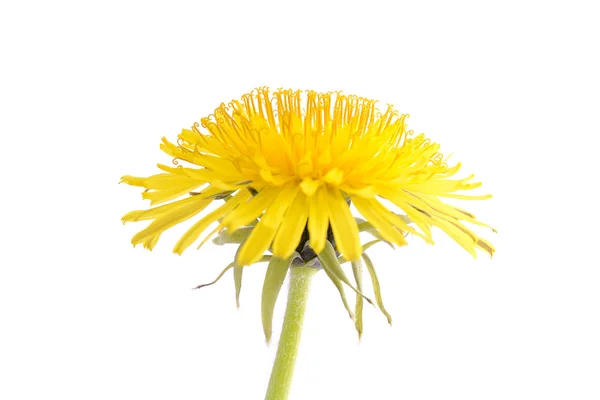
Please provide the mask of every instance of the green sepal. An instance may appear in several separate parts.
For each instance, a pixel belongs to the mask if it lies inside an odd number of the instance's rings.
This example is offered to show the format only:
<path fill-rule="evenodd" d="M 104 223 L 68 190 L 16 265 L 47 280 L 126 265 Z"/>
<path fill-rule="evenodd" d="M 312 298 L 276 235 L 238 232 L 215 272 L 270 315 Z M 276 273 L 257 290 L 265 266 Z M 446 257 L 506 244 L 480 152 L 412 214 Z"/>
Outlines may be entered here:
<path fill-rule="evenodd" d="M 362 316 L 363 306 L 363 300 L 362 295 L 356 294 L 355 309 L 355 327 L 358 334 L 358 338 L 360 341 L 363 331 L 363 320 Z M 352 267 L 353 274 L 356 282 L 356 286 L 359 291 L 362 291 L 362 265 L 360 260 L 351 263 Z"/>
<path fill-rule="evenodd" d="M 217 245 L 221 245 L 233 243 L 242 243 L 251 233 L 254 227 L 242 227 L 232 233 L 227 230 L 221 231 L 219 235 L 212 240 L 213 243 Z"/>
<path fill-rule="evenodd" d="M 348 305 L 343 287 L 342 282 L 347 285 L 359 295 L 361 296 L 371 304 L 373 304 L 373 302 L 353 286 L 348 279 L 342 269 L 336 257 L 335 251 L 329 241 L 326 241 L 324 250 L 317 256 L 323 269 L 339 291 L 343 304 L 352 320 L 355 319 L 353 313 Z"/>
<path fill-rule="evenodd" d="M 239 308 L 240 306 L 240 302 L 239 300 L 241 291 L 242 281 L 243 271 L 243 267 L 235 267 L 234 270 L 234 281 L 235 289 L 236 307 Z"/>
<path fill-rule="evenodd" d="M 327 268 L 323 267 L 325 268 L 323 268 L 328 276 L 336 287 L 339 293 L 344 306 L 348 313 L 350 318 L 354 321 L 355 317 L 352 311 L 349 306 L 346 298 L 345 293 L 341 280 L 335 275 Z"/>
<path fill-rule="evenodd" d="M 338 260 L 334 249 L 330 242 L 326 240 L 324 249 L 318 256 L 324 269 L 328 269 L 334 274 L 344 283 L 350 287 L 354 292 L 360 295 L 368 302 L 373 305 L 374 305 L 373 301 L 367 297 L 352 284 L 347 277 L 342 268 Z"/>
<path fill-rule="evenodd" d="M 263 285 L 261 305 L 261 314 L 263 330 L 265 335 L 266 342 L 269 343 L 271 339 L 272 329 L 273 314 L 276 302 L 282 286 L 293 259 L 299 257 L 299 253 L 295 253 L 287 259 L 283 259 L 278 257 L 272 257 L 268 265 Z"/>
<path fill-rule="evenodd" d="M 376 244 L 383 241 L 384 240 L 377 239 L 366 243 L 363 245 L 362 246 L 362 253 L 363 253 L 371 247 Z M 349 261 L 343 256 L 340 256 L 338 259 L 339 264 L 343 264 Z"/>
<path fill-rule="evenodd" d="M 383 241 L 384 241 L 384 239 L 379 232 L 370 222 L 366 221 L 362 222 L 357 225 L 358 227 L 359 232 L 364 232 L 368 233 L 374 237 Z"/>
<path fill-rule="evenodd" d="M 218 282 L 221 278 L 227 271 L 235 266 L 235 264 L 234 263 L 230 263 L 227 267 L 225 267 L 217 277 L 216 279 L 209 283 L 199 285 L 194 288 L 195 289 L 199 289 L 203 287 L 210 286 Z"/>
<path fill-rule="evenodd" d="M 235 266 L 234 271 L 234 281 L 236 301 L 236 307 L 239 308 L 240 304 L 239 300 L 241 289 L 242 283 L 243 267 L 236 266 L 235 264 L 235 260 L 237 260 L 240 250 L 245 242 L 246 238 L 240 244 L 237 249 L 234 257 L 234 264 Z M 270 260 L 271 256 L 262 256 L 258 262 L 266 261 Z"/>
<path fill-rule="evenodd" d="M 326 240 L 324 250 L 319 254 L 317 256 L 319 260 L 321 265 L 330 279 L 336 287 L 339 293 L 344 306 L 348 313 L 350 318 L 354 321 L 355 317 L 353 313 L 348 304 L 345 294 L 341 279 L 337 275 L 332 272 L 332 268 L 329 267 L 329 265 L 338 263 L 335 256 L 335 252 L 331 244 Z M 333 258 L 331 255 L 333 252 Z"/>
<path fill-rule="evenodd" d="M 377 304 L 381 311 L 386 317 L 389 324 L 392 325 L 392 318 L 390 314 L 386 310 L 383 303 L 379 281 L 374 267 L 372 262 L 365 252 L 364 254 L 363 252 L 362 257 L 367 267 L 368 271 L 370 275 Z"/>
<path fill-rule="evenodd" d="M 199 285 L 193 288 L 194 289 L 200 289 L 204 287 L 210 286 L 218 282 L 227 271 L 235 266 L 235 264 L 234 263 L 230 263 L 227 267 L 225 267 L 217 277 L 212 281 L 208 283 Z M 271 257 L 272 256 L 266 255 L 261 258 L 258 262 L 266 262 L 270 261 Z"/>

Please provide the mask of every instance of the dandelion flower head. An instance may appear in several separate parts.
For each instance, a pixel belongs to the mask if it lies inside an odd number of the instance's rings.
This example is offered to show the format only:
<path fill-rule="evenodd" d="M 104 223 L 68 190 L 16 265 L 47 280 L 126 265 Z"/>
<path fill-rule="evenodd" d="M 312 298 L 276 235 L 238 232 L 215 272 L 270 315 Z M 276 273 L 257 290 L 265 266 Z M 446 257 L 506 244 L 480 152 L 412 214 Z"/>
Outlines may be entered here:
<path fill-rule="evenodd" d="M 303 245 L 310 246 L 316 255 L 323 251 L 328 240 L 335 243 L 336 250 L 348 261 L 358 260 L 363 253 L 358 232 L 367 228 L 378 237 L 397 246 L 406 245 L 406 234 L 413 234 L 432 244 L 432 227 L 438 227 L 475 257 L 477 247 L 491 254 L 495 251 L 491 244 L 474 233 L 465 223 L 485 226 L 470 213 L 446 203 L 443 198 L 479 200 L 490 196 L 465 193 L 480 186 L 471 176 L 455 179 L 461 164 L 450 166 L 439 151 L 440 146 L 422 134 L 416 135 L 405 126 L 408 115 L 399 113 L 389 105 L 383 113 L 376 106 L 376 101 L 338 92 L 319 93 L 312 91 L 277 90 L 271 93 L 268 88 L 260 88 L 217 108 L 214 113 L 180 133 L 176 144 L 162 138 L 161 149 L 175 160 L 173 166 L 159 164 L 160 173 L 147 177 L 123 176 L 122 182 L 144 188 L 143 198 L 149 200 L 154 208 L 129 212 L 122 221 L 153 221 L 133 237 L 132 243 L 152 249 L 164 231 L 182 222 L 201 215 L 175 245 L 174 252 L 181 253 L 196 242 L 203 243 L 216 234 L 234 235 L 242 229 L 248 233 L 236 256 L 236 266 L 246 266 L 261 260 L 266 251 L 271 251 L 275 257 L 288 258 Z M 213 201 L 221 205 L 209 213 L 201 214 Z M 350 209 L 352 205 L 363 218 L 355 217 Z M 216 229 L 207 229 L 216 223 Z"/>

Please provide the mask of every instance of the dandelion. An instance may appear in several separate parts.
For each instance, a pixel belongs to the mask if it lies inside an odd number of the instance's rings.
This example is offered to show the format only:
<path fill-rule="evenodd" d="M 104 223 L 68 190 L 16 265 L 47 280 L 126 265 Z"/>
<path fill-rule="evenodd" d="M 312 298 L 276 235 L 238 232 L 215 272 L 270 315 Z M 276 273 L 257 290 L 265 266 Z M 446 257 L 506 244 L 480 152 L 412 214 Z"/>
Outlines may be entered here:
<path fill-rule="evenodd" d="M 243 267 L 268 261 L 262 296 L 263 328 L 268 342 L 271 337 L 273 308 L 286 275 L 290 269 L 290 292 L 278 351 L 266 399 L 287 399 L 310 276 L 322 268 L 339 292 L 343 303 L 361 336 L 363 299 L 373 304 L 362 292 L 362 261 L 366 267 L 373 285 L 376 303 L 391 323 L 391 318 L 383 306 L 376 272 L 365 250 L 382 240 L 393 246 L 405 246 L 408 233 L 433 245 L 432 227 L 438 227 L 472 255 L 479 249 L 493 255 L 494 247 L 464 224 L 486 226 L 470 213 L 447 203 L 441 199 L 482 200 L 492 196 L 465 193 L 480 186 L 480 182 L 472 182 L 473 175 L 458 179 L 453 178 L 461 168 L 460 162 L 451 166 L 439 151 L 440 146 L 422 134 L 416 135 L 405 126 L 408 115 L 399 113 L 390 106 L 381 113 L 373 100 L 337 92 L 322 93 L 260 88 L 226 105 L 222 104 L 214 113 L 180 133 L 176 144 L 162 138 L 161 149 L 174 159 L 174 166 L 158 164 L 161 173 L 147 177 L 123 176 L 122 182 L 144 188 L 143 197 L 158 207 L 129 212 L 122 221 L 153 221 L 133 237 L 131 243 L 152 249 L 167 229 L 199 215 L 215 201 L 220 205 L 204 215 L 187 230 L 175 245 L 174 252 L 180 254 L 196 242 L 201 245 L 211 238 L 216 244 L 239 243 L 234 260 L 215 281 L 233 268 L 238 302 Z M 356 305 L 352 312 L 344 293 L 345 286 L 356 292 Z M 347 276 L 340 265 L 351 262 L 354 284 Z M 361 244 L 360 232 L 372 235 L 374 240 Z M 354 207 L 363 218 L 353 216 Z"/>

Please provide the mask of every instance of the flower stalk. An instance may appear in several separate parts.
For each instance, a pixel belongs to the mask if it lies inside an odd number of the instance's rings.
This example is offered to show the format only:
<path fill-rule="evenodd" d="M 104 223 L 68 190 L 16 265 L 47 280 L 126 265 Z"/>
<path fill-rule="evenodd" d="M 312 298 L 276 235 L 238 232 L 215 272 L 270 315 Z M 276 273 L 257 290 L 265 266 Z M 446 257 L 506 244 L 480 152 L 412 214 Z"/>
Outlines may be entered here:
<path fill-rule="evenodd" d="M 286 309 L 281 334 L 275 359 L 266 395 L 264 400 L 287 400 L 289 396 L 295 364 L 299 346 L 304 318 L 310 283 L 312 278 L 318 269 L 316 268 L 304 266 L 295 266 L 290 269 L 290 284 Z"/>

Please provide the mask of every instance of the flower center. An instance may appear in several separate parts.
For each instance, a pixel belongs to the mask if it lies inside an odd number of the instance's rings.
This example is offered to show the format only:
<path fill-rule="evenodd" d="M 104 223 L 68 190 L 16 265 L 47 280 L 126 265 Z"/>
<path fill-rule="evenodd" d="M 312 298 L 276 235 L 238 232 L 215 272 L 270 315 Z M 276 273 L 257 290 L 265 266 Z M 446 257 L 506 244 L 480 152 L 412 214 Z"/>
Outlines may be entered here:
<path fill-rule="evenodd" d="M 210 132 L 210 136 L 203 135 L 202 151 L 217 155 L 230 161 L 236 172 L 252 181 L 257 188 L 268 186 L 281 186 L 291 181 L 298 182 L 305 195 L 312 196 L 320 186 L 327 184 L 337 187 L 346 187 L 353 191 L 368 190 L 367 180 L 386 179 L 392 174 L 403 144 L 413 132 L 405 130 L 405 119 L 409 115 L 401 115 L 390 106 L 384 114 L 377 110 L 375 101 L 353 95 L 349 96 L 334 92 L 324 93 L 280 90 L 272 94 L 265 88 L 260 88 L 216 109 L 214 114 L 201 120 L 202 126 Z M 431 148 L 426 156 L 432 157 L 438 148 Z M 197 122 L 193 129 L 200 134 Z"/>

